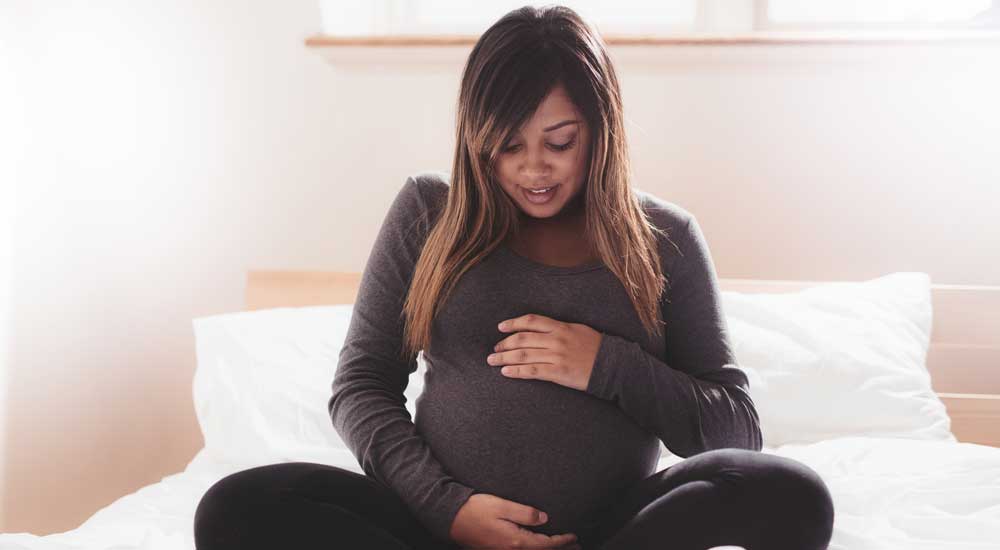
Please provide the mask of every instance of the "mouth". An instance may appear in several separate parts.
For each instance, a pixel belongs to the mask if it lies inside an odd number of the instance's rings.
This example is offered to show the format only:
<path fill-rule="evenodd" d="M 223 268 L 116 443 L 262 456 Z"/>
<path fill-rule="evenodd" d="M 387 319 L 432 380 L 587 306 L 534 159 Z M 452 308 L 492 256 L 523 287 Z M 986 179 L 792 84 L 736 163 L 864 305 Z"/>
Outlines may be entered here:
<path fill-rule="evenodd" d="M 522 193 L 528 201 L 534 204 L 544 204 L 550 201 L 560 188 L 561 184 L 557 184 L 546 187 L 540 187 L 536 189 L 542 192 L 532 192 L 531 188 L 521 187 Z"/>

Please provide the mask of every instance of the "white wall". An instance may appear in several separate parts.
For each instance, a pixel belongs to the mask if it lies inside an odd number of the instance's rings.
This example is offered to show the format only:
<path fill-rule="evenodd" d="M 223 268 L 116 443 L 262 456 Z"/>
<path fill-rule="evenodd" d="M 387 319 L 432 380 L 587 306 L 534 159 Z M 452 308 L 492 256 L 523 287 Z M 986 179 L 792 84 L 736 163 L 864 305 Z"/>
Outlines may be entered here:
<path fill-rule="evenodd" d="M 27 29 L 21 26 L 15 5 L 0 5 L 0 496 L 8 494 L 4 475 L 10 447 L 7 436 L 9 400 L 8 383 L 12 368 L 13 313 L 14 225 L 17 183 L 22 181 L 20 170 L 25 166 L 24 160 L 31 141 L 31 129 L 26 111 L 29 99 L 29 90 L 21 76 L 28 65 L 28 52 L 22 45 L 27 37 Z M 5 499 L 0 498 L 0 531 L 5 513 Z"/>
<path fill-rule="evenodd" d="M 241 309 L 245 272 L 254 268 L 361 270 L 385 209 L 408 175 L 420 170 L 450 170 L 457 80 L 469 48 L 346 50 L 325 55 L 302 44 L 321 25 L 316 1 L 270 2 L 177 1 L 17 2 L 0 6 L 0 17 L 18 22 L 16 76 L 26 108 L 6 95 L 0 113 L 15 112 L 12 142 L 27 153 L 15 159 L 16 191 L 10 319 L 3 372 L 8 388 L 0 430 L 6 429 L 2 455 L 5 515 L 0 531 L 46 533 L 70 529 L 118 497 L 182 469 L 202 444 L 190 398 L 194 363 L 192 317 Z M 998 67 L 998 49 L 940 46 L 613 48 L 624 90 L 637 186 L 683 205 L 700 217 L 721 277 L 859 280 L 898 270 L 926 270 L 939 283 L 1000 284 L 1000 232 L 996 220 L 1000 122 Z"/>

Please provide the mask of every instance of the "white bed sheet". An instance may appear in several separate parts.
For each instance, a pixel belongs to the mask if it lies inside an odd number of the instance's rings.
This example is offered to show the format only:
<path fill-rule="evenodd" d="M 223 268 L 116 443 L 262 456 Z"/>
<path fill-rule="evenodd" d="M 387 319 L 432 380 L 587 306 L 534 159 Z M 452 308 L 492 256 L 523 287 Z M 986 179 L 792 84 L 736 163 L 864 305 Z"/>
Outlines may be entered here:
<path fill-rule="evenodd" d="M 818 470 L 832 491 L 835 508 L 834 532 L 829 550 L 1000 550 L 1000 448 L 967 443 L 864 437 L 846 437 L 807 444 L 789 444 L 763 451 L 797 459 Z M 122 497 L 94 514 L 76 529 L 43 537 L 24 533 L 0 535 L 0 550 L 194 550 L 192 520 L 198 501 L 211 484 L 223 476 L 256 464 L 236 464 L 215 460 L 203 448 L 183 471 Z M 324 459 L 304 457 L 308 460 L 337 465 L 361 473 L 356 460 L 345 449 L 335 449 Z M 660 470 L 682 459 L 669 454 L 660 460 Z"/>

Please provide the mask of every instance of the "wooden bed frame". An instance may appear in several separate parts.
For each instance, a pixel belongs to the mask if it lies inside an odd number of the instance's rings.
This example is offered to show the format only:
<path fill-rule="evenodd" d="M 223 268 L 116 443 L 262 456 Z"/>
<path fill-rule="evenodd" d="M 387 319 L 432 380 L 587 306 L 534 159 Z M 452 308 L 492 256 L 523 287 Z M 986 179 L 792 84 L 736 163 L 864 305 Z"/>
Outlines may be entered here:
<path fill-rule="evenodd" d="M 951 430 L 959 441 L 1000 447 L 1000 286 L 981 286 L 932 284 L 933 327 L 927 362 L 935 390 L 942 400 L 952 421 Z M 361 277 L 361 272 L 251 270 L 248 274 L 245 297 L 247 310 L 270 308 L 354 303 Z M 750 292 L 792 292 L 826 282 L 740 279 L 719 279 L 722 291 Z"/>

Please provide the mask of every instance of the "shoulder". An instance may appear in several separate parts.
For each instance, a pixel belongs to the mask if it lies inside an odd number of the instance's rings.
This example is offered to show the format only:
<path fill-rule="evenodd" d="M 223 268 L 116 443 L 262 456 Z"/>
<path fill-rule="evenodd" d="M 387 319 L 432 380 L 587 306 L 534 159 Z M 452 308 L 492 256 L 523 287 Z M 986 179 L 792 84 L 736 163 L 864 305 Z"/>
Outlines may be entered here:
<path fill-rule="evenodd" d="M 448 172 L 432 171 L 423 171 L 411 175 L 407 180 L 407 185 L 413 187 L 412 192 L 417 193 L 428 209 L 432 210 L 436 210 L 443 206 L 446 200 L 450 187 L 450 175 Z"/>
<path fill-rule="evenodd" d="M 661 251 L 666 250 L 671 258 L 678 255 L 675 247 L 679 247 L 682 253 L 691 246 L 691 231 L 696 222 L 694 214 L 682 206 L 645 191 L 633 187 L 633 192 L 647 218 L 654 226 L 665 234 L 658 236 L 661 246 Z"/>
<path fill-rule="evenodd" d="M 420 172 L 407 177 L 403 185 L 398 190 L 391 204 L 384 223 L 395 227 L 402 232 L 410 232 L 415 230 L 420 234 L 425 234 L 436 219 L 445 203 L 449 186 L 447 174 L 436 172 Z"/>
<path fill-rule="evenodd" d="M 639 196 L 648 217 L 657 227 L 666 231 L 669 238 L 659 235 L 661 259 L 668 272 L 701 278 L 714 277 L 715 270 L 714 263 L 708 242 L 695 215 L 681 206 L 648 193 L 639 192 Z"/>
<path fill-rule="evenodd" d="M 640 205 L 654 223 L 662 229 L 677 226 L 684 227 L 694 215 L 680 205 L 662 198 L 650 192 L 635 188 L 633 188 L 633 193 L 638 199 Z"/>
<path fill-rule="evenodd" d="M 442 205 L 447 196 L 450 187 L 448 174 L 444 172 L 437 172 L 428 171 L 412 174 L 407 177 L 402 187 L 398 189 L 394 201 L 403 205 L 410 209 L 417 207 L 421 210 L 434 209 Z"/>

